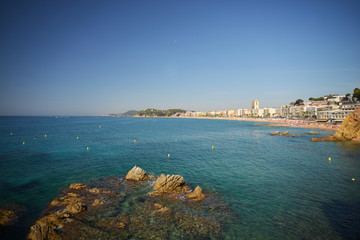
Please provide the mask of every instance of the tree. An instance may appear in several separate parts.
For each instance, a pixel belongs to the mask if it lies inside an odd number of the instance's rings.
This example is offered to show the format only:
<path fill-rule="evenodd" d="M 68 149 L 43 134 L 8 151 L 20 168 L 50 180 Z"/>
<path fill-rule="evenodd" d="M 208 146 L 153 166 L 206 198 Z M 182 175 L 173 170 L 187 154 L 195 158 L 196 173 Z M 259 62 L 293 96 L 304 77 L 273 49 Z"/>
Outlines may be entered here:
<path fill-rule="evenodd" d="M 295 105 L 303 105 L 304 104 L 304 100 L 300 99 L 298 99 L 295 101 Z"/>
<path fill-rule="evenodd" d="M 359 88 L 355 88 L 353 94 L 353 98 L 356 97 L 359 101 L 360 97 L 360 89 Z"/>

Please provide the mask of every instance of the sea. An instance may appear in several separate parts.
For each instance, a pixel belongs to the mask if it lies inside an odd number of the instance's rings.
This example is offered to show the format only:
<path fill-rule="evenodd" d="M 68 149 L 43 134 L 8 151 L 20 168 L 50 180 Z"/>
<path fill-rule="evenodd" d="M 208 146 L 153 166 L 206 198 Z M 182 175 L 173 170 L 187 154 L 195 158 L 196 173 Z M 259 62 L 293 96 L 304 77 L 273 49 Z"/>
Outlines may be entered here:
<path fill-rule="evenodd" d="M 261 126 L 261 122 L 236 121 L 204 119 L 108 117 L 0 117 L 0 208 L 19 208 L 19 222 L 0 235 L 1 239 L 24 239 L 29 230 L 52 199 L 69 184 L 78 182 L 87 183 L 103 177 L 112 176 L 123 176 L 135 165 L 158 177 L 161 173 L 182 175 L 187 183 L 194 188 L 199 185 L 205 192 L 212 192 L 219 196 L 224 202 L 237 215 L 237 220 L 228 223 L 222 228 L 224 239 L 360 239 L 360 145 L 355 143 L 311 142 L 313 136 L 306 133 L 311 130 L 319 132 L 319 137 L 330 135 L 331 131 L 313 129 Z M 270 136 L 273 131 L 288 131 L 292 134 L 303 135 L 298 137 Z"/>

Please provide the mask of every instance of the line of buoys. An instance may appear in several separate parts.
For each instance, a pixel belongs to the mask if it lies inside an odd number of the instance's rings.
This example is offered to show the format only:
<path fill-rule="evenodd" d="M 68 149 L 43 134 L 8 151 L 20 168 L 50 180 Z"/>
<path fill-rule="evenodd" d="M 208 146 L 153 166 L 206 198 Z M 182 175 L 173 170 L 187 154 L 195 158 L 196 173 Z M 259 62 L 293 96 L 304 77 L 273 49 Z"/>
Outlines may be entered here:
<path fill-rule="evenodd" d="M 212 146 L 212 150 L 214 150 L 214 146 Z"/>
<path fill-rule="evenodd" d="M 134 139 L 134 143 L 136 143 L 136 139 Z"/>
<path fill-rule="evenodd" d="M 86 150 L 89 150 L 89 147 L 87 147 Z"/>
<path fill-rule="evenodd" d="M 177 139 L 175 139 L 175 142 L 177 142 Z"/>
<path fill-rule="evenodd" d="M 352 181 L 355 181 L 355 178 L 352 178 Z"/>
<path fill-rule="evenodd" d="M 22 144 L 25 145 L 25 141 L 24 140 Z"/>
<path fill-rule="evenodd" d="M 45 133 L 44 137 L 47 138 L 47 135 Z"/>
<path fill-rule="evenodd" d="M 331 162 L 331 157 L 328 158 L 329 162 Z"/>
<path fill-rule="evenodd" d="M 170 158 L 170 154 L 168 154 L 168 158 Z"/>
<path fill-rule="evenodd" d="M 77 139 L 79 139 L 79 136 L 77 136 Z"/>
<path fill-rule="evenodd" d="M 99 128 L 101 128 L 101 125 L 99 125 Z"/>
<path fill-rule="evenodd" d="M 12 131 L 10 134 L 11 135 L 13 135 Z"/>

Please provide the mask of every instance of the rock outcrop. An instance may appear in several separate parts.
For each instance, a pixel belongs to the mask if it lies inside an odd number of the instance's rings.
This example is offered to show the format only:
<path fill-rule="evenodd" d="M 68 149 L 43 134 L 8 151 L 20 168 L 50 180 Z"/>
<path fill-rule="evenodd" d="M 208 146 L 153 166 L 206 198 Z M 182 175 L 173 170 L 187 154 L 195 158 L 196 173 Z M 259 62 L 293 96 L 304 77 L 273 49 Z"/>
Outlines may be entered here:
<path fill-rule="evenodd" d="M 198 186 L 197 186 L 194 191 L 188 194 L 187 197 L 189 199 L 193 201 L 200 201 L 207 197 L 206 196 L 202 191 L 202 189 Z"/>
<path fill-rule="evenodd" d="M 57 229 L 64 227 L 64 223 L 71 222 L 70 215 L 67 213 L 59 212 L 61 213 L 53 213 L 46 216 L 37 221 L 31 228 L 27 239 L 36 240 L 50 239 L 53 240 L 61 240 L 62 238 Z"/>
<path fill-rule="evenodd" d="M 232 212 L 229 207 L 225 206 L 219 197 L 210 192 L 205 196 L 199 186 L 189 194 L 189 188 L 183 177 L 179 175 L 160 175 L 152 187 L 152 181 L 140 179 L 144 179 L 146 175 L 143 171 L 135 170 L 133 176 L 139 176 L 138 182 L 128 181 L 123 177 L 105 177 L 91 183 L 92 188 L 80 183 L 72 185 L 61 192 L 58 197 L 49 203 L 41 218 L 32 226 L 27 238 L 34 240 L 50 239 L 54 240 L 67 239 L 189 239 L 223 239 L 222 232 L 222 223 L 231 222 L 238 219 L 237 215 Z M 202 201 L 200 205 L 191 202 L 203 200 L 207 196 L 208 201 Z M 155 195 L 146 194 L 154 189 Z"/>
<path fill-rule="evenodd" d="M 143 181 L 147 179 L 148 177 L 146 173 L 146 171 L 135 165 L 127 174 L 125 177 L 126 180 Z"/>
<path fill-rule="evenodd" d="M 80 202 L 73 202 L 68 205 L 67 204 L 66 211 L 66 212 L 70 213 L 75 214 L 85 211 L 87 207 L 86 206 L 86 205 Z"/>
<path fill-rule="evenodd" d="M 87 187 L 85 184 L 81 183 L 74 183 L 70 185 L 69 188 L 71 189 L 78 190 L 83 189 Z"/>
<path fill-rule="evenodd" d="M 187 186 L 183 177 L 179 175 L 169 175 L 161 174 L 157 179 L 153 188 L 159 193 L 182 193 L 188 190 L 188 186 Z"/>
<path fill-rule="evenodd" d="M 289 131 L 282 132 L 278 131 L 274 132 L 269 134 L 272 136 L 279 135 L 290 137 L 302 136 L 303 135 L 298 135 L 290 134 Z"/>
<path fill-rule="evenodd" d="M 315 135 L 318 135 L 319 133 L 318 132 L 310 131 L 305 134 Z"/>
<path fill-rule="evenodd" d="M 343 122 L 338 130 L 333 134 L 329 136 L 320 138 L 313 138 L 310 140 L 316 142 L 319 141 L 330 141 L 334 142 L 339 141 L 360 141 L 360 110 L 356 110 L 348 115 L 346 119 Z"/>
<path fill-rule="evenodd" d="M 82 213 L 88 210 L 88 206 L 92 208 L 104 205 L 106 204 L 96 198 L 98 194 L 102 194 L 106 196 L 114 195 L 111 191 L 107 190 L 105 191 L 95 188 L 89 189 L 84 183 L 73 183 L 68 188 L 63 191 L 62 197 L 56 198 L 54 199 L 48 204 L 49 208 L 46 214 L 31 227 L 28 235 L 28 239 L 36 240 L 47 239 L 55 240 L 62 239 L 61 230 L 67 223 L 74 222 L 78 214 Z"/>

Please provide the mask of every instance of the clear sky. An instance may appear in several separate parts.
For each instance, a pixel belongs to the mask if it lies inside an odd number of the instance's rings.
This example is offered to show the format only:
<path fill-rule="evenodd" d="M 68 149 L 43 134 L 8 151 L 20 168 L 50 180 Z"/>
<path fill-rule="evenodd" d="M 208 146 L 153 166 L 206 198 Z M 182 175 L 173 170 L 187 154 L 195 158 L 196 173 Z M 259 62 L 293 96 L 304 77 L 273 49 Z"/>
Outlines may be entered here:
<path fill-rule="evenodd" d="M 2 0 L 0 4 L 0 115 L 96 115 L 152 108 L 164 109 L 173 108 L 202 111 L 249 108 L 253 99 L 259 99 L 261 107 L 276 107 L 287 104 L 299 98 L 306 99 L 332 93 L 347 94 L 360 85 L 360 0 L 297 0 L 291 1 L 263 0 L 233 1 L 191 0 L 165 1 L 145 0 L 87 1 L 73 0 L 30 1 Z"/>

